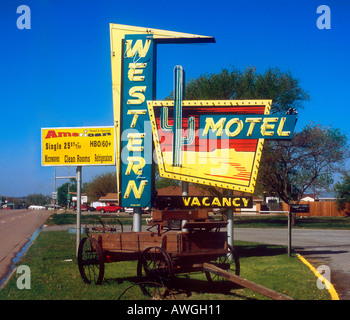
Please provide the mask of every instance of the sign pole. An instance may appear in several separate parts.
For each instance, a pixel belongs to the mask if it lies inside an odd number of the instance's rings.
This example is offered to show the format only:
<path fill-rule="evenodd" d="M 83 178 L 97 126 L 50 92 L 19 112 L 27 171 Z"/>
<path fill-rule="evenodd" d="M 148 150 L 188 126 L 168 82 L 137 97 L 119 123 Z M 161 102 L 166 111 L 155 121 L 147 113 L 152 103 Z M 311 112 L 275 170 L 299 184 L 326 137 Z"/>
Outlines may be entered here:
<path fill-rule="evenodd" d="M 76 171 L 77 191 L 77 215 L 76 219 L 77 217 L 76 225 L 77 223 L 76 230 L 76 255 L 78 258 L 78 250 L 81 239 L 81 187 L 82 175 L 81 177 L 82 172 L 82 168 L 81 166 L 77 166 Z"/>
<path fill-rule="evenodd" d="M 132 210 L 134 211 L 133 216 L 133 231 L 136 232 L 141 232 L 141 207 L 136 207 Z"/>
<path fill-rule="evenodd" d="M 292 237 L 292 213 L 290 209 L 288 216 L 288 255 L 290 258 L 291 254 Z"/>
<path fill-rule="evenodd" d="M 232 246 L 233 247 L 234 242 L 233 225 L 233 209 L 231 208 L 230 207 L 227 211 L 227 219 L 228 223 L 227 228 L 227 238 L 228 244 Z M 233 191 L 231 190 L 227 190 L 227 194 L 232 196 L 233 195 Z"/>
<path fill-rule="evenodd" d="M 54 167 L 54 192 L 56 192 L 56 167 Z M 52 201 L 54 208 L 54 213 L 57 214 L 56 209 L 57 198 L 54 200 L 53 198 Z"/>
<path fill-rule="evenodd" d="M 188 196 L 188 182 L 182 181 L 182 196 Z M 181 227 L 183 232 L 189 232 L 187 231 L 189 230 L 182 227 L 186 224 L 187 220 L 182 220 L 181 223 Z"/>

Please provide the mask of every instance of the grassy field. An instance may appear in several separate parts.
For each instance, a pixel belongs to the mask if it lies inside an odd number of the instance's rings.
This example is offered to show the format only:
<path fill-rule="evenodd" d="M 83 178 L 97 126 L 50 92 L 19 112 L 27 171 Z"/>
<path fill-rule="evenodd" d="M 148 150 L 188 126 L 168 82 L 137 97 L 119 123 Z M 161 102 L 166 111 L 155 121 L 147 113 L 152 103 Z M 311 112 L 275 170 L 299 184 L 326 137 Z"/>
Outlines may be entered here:
<path fill-rule="evenodd" d="M 120 297 L 127 300 L 141 300 L 146 298 L 138 286 L 133 284 L 137 283 L 136 272 L 136 262 L 122 262 L 106 264 L 105 278 L 102 284 L 98 286 L 85 284 L 80 276 L 75 255 L 75 242 L 76 236 L 65 231 L 51 231 L 49 232 L 41 232 L 26 254 L 17 265 L 29 265 L 31 272 L 31 289 L 18 290 L 17 285 L 18 276 L 15 271 L 5 286 L 0 291 L 0 300 L 115 300 Z M 330 300 L 330 296 L 327 290 L 319 290 L 316 285 L 316 279 L 312 272 L 296 256 L 288 257 L 285 247 L 242 242 L 236 241 L 235 246 L 240 256 L 241 268 L 241 276 L 267 287 L 299 300 Z M 210 286 L 203 273 L 177 276 L 173 290 L 173 297 L 178 300 L 263 300 L 267 298 L 250 290 L 239 287 L 234 287 L 222 292 L 222 286 Z"/>
<path fill-rule="evenodd" d="M 252 216 L 236 215 L 234 218 L 234 227 L 243 228 L 287 228 L 288 218 L 284 215 L 273 215 L 275 216 L 262 215 Z M 350 217 L 298 217 L 296 221 L 296 226 L 292 226 L 295 228 L 312 228 L 335 229 L 350 229 Z M 76 213 L 61 213 L 59 214 L 53 214 L 46 224 L 51 225 L 55 225 L 76 224 Z M 91 215 L 87 215 L 83 214 L 81 217 L 83 227 L 86 224 L 87 220 L 95 217 L 99 217 L 103 219 L 107 219 L 113 217 L 115 217 L 121 221 L 125 226 L 131 226 L 132 222 L 132 216 L 117 216 L 112 214 L 108 215 L 101 215 L 97 214 Z M 146 219 L 150 215 L 142 215 L 142 224 L 146 226 Z M 222 216 L 212 216 L 216 220 L 220 220 Z"/>

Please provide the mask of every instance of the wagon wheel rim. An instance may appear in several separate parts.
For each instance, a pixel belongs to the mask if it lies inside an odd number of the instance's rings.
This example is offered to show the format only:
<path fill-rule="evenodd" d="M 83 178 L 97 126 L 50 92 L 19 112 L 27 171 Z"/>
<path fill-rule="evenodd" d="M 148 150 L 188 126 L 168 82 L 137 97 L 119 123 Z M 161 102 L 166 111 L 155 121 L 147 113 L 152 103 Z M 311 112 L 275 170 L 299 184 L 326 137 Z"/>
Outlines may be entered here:
<path fill-rule="evenodd" d="M 118 219 L 114 218 L 107 220 L 105 224 L 104 225 L 104 232 L 107 233 L 122 233 L 123 231 L 123 226 L 122 222 Z"/>
<path fill-rule="evenodd" d="M 219 257 L 214 261 L 213 260 L 213 264 L 219 267 L 219 269 L 221 265 L 226 271 L 234 273 L 235 275 L 239 275 L 240 273 L 240 266 L 239 257 L 235 249 L 230 245 L 228 245 L 228 250 L 227 254 L 224 255 Z M 213 274 L 207 271 L 205 273 L 207 279 L 210 283 L 215 284 L 219 282 L 223 282 L 228 283 L 230 282 L 226 279 L 217 274 Z"/>
<path fill-rule="evenodd" d="M 95 285 L 101 284 L 104 276 L 104 262 L 102 249 L 100 245 L 96 239 L 90 237 L 88 238 L 83 238 L 79 244 L 78 253 L 78 265 L 81 276 L 84 282 L 88 284 L 94 283 Z"/>
<path fill-rule="evenodd" d="M 169 288 L 174 277 L 174 274 L 172 261 L 168 253 L 163 249 L 159 247 L 151 247 L 144 250 L 141 256 L 138 261 L 137 271 L 138 281 L 142 292 L 147 296 L 151 297 L 155 299 L 164 299 L 170 292 Z"/>
<path fill-rule="evenodd" d="M 125 293 L 131 289 L 136 286 L 148 286 L 148 289 L 152 290 L 151 299 L 154 300 L 160 300 L 165 298 L 168 300 L 176 300 L 176 298 L 174 294 L 166 287 L 160 284 L 154 282 L 144 281 L 146 282 L 141 282 L 135 283 L 130 286 L 121 293 L 117 300 L 122 300 L 126 299 L 129 300 L 130 298 L 122 298 L 125 294 Z"/>
<path fill-rule="evenodd" d="M 98 218 L 92 218 L 88 219 L 86 224 L 85 227 L 85 232 L 88 237 L 93 233 L 103 233 L 104 231 L 104 225 L 102 220 Z"/>

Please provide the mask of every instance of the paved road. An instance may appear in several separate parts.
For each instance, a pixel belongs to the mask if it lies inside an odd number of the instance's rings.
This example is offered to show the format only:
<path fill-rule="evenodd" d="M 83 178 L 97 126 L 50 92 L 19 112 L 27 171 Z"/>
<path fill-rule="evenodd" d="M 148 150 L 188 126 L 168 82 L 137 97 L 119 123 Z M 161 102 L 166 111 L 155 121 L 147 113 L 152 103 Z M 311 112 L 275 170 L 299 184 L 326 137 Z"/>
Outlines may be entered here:
<path fill-rule="evenodd" d="M 330 268 L 331 274 L 331 282 L 334 286 L 341 300 L 350 300 L 350 230 L 336 230 L 304 229 L 293 229 L 292 234 L 292 248 L 303 256 L 313 264 L 316 268 L 321 265 L 326 265 Z M 288 245 L 288 236 L 287 229 L 269 229 L 247 228 L 234 228 L 234 239 L 239 240 L 259 242 L 267 244 Z M 317 289 L 316 284 L 315 280 L 315 289 Z"/>
<path fill-rule="evenodd" d="M 45 210 L 28 210 L 25 209 L 21 210 L 0 210 L 0 285 L 3 279 L 7 276 L 11 269 L 12 264 L 12 260 L 21 249 L 29 240 L 36 230 L 42 226 L 52 212 Z"/>

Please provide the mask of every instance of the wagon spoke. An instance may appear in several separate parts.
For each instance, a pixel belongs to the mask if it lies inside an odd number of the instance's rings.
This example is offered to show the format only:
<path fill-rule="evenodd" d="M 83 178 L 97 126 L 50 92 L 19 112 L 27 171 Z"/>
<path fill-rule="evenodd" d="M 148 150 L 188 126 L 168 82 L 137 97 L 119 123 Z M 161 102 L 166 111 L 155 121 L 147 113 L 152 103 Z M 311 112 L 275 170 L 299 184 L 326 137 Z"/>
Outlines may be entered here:
<path fill-rule="evenodd" d="M 217 258 L 216 260 L 211 262 L 214 265 L 224 270 L 234 273 L 235 275 L 239 275 L 240 273 L 240 264 L 238 255 L 233 247 L 229 245 L 228 250 L 226 254 Z M 220 275 L 211 273 L 207 271 L 205 273 L 208 281 L 212 283 L 214 283 L 220 281 L 225 281 L 226 283 L 226 279 L 221 277 Z"/>
<path fill-rule="evenodd" d="M 107 233 L 122 233 L 123 231 L 123 227 L 122 223 L 119 219 L 113 218 L 108 220 L 107 220 L 104 225 L 104 232 Z"/>
<path fill-rule="evenodd" d="M 89 236 L 94 233 L 100 233 L 104 232 L 104 225 L 101 219 L 97 218 L 89 218 L 87 222 L 85 228 L 85 232 L 87 236 Z"/>
<path fill-rule="evenodd" d="M 78 251 L 78 265 L 80 273 L 84 282 L 88 284 L 92 283 L 99 284 L 101 283 L 104 275 L 104 260 L 102 250 L 99 244 L 96 239 L 89 237 L 91 238 L 83 238 L 80 243 Z"/>
<path fill-rule="evenodd" d="M 169 286 L 170 282 L 173 277 L 173 271 L 172 262 L 169 256 L 166 251 L 159 247 L 150 247 L 144 251 L 142 255 L 139 260 L 137 270 L 138 280 L 140 283 L 140 288 L 144 294 L 153 297 L 157 290 L 159 291 L 161 287 L 165 287 Z M 151 283 L 156 283 L 156 286 L 149 284 Z M 144 285 L 146 281 L 148 284 Z"/>

